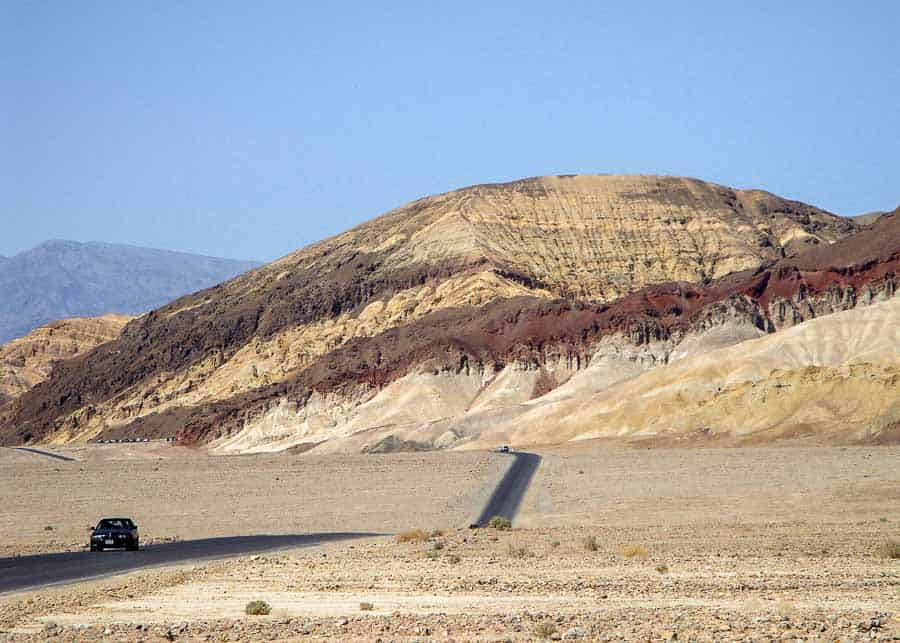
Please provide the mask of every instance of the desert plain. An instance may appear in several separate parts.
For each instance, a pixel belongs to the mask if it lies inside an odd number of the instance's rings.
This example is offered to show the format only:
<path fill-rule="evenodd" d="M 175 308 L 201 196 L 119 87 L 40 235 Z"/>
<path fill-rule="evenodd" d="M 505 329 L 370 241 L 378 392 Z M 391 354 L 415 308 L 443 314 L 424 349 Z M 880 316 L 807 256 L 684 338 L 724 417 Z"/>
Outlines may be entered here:
<path fill-rule="evenodd" d="M 296 640 L 469 641 L 578 640 L 897 640 L 900 636 L 900 561 L 889 546 L 900 538 L 900 447 L 821 447 L 799 442 L 779 447 L 644 449 L 593 442 L 534 450 L 542 459 L 511 529 L 468 529 L 511 462 L 510 456 L 477 451 L 360 455 L 274 454 L 223 456 L 161 443 L 73 446 L 56 450 L 78 459 L 67 463 L 11 449 L 0 449 L 0 557 L 85 549 L 88 526 L 103 514 L 134 515 L 145 544 L 229 535 L 359 532 L 369 535 L 318 545 L 141 570 L 112 577 L 0 595 L 0 640 L 219 641 Z M 247 616 L 244 606 L 258 599 L 272 607 L 268 615 Z M 84 555 L 121 556 L 120 551 Z"/>

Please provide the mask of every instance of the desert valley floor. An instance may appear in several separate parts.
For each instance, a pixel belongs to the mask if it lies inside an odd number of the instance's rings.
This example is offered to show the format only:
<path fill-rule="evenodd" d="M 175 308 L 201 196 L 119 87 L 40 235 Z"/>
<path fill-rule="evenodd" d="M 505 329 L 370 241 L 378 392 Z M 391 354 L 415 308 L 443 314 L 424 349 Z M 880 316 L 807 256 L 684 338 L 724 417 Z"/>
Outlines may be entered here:
<path fill-rule="evenodd" d="M 139 571 L 115 577 L 0 596 L 0 640 L 384 640 L 490 640 L 581 639 L 602 640 L 891 640 L 900 637 L 900 563 L 885 547 L 900 536 L 900 447 L 789 447 L 726 449 L 632 449 L 597 443 L 534 450 L 543 457 L 512 530 L 467 529 L 508 465 L 509 456 L 479 452 L 338 456 L 293 455 L 211 456 L 201 451 L 153 443 L 133 445 L 92 445 L 59 449 L 78 461 L 63 462 L 9 449 L 0 449 L 0 557 L 84 549 L 88 526 L 102 514 L 126 513 L 136 517 L 145 543 L 233 534 L 368 532 L 374 536 L 264 554 Z M 266 600 L 273 609 L 268 616 L 245 616 L 243 607 L 251 600 Z"/>

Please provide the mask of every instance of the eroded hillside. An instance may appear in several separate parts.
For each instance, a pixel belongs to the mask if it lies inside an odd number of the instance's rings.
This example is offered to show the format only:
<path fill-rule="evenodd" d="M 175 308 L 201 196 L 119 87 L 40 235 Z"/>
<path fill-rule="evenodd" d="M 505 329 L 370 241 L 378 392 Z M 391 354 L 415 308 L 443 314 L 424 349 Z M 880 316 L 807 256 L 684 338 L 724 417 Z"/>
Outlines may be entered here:
<path fill-rule="evenodd" d="M 230 434 L 281 408 L 305 413 L 310 402 L 336 409 L 357 407 L 388 384 L 433 361 L 436 370 L 475 368 L 498 372 L 513 362 L 542 367 L 556 353 L 573 373 L 587 365 L 593 343 L 609 335 L 624 335 L 635 346 L 689 334 L 697 324 L 717 326 L 722 315 L 734 314 L 754 327 L 775 328 L 815 315 L 815 307 L 830 311 L 850 307 L 854 301 L 796 298 L 804 272 L 783 263 L 784 274 L 761 281 L 759 269 L 797 253 L 829 246 L 859 229 L 854 224 L 817 209 L 761 192 L 734 190 L 694 180 L 665 177 L 576 176 L 529 179 L 508 184 L 478 186 L 416 201 L 334 238 L 316 244 L 217 287 L 173 302 L 131 324 L 119 339 L 57 369 L 53 378 L 5 409 L 1 417 L 3 441 L 85 439 L 118 432 L 174 433 L 205 441 L 222 432 Z M 316 416 L 307 436 L 315 443 L 341 421 Z M 542 376 L 525 397 L 558 387 L 569 375 Z M 683 284 L 630 296 L 650 284 L 675 280 Z M 524 394 L 514 385 L 511 399 Z M 739 279 L 723 276 L 741 270 Z M 870 269 L 861 280 L 875 279 Z"/>
<path fill-rule="evenodd" d="M 100 317 L 67 319 L 51 323 L 34 330 L 24 337 L 10 341 L 0 347 L 0 406 L 17 397 L 48 377 L 55 362 L 77 356 L 118 337 L 126 323 L 132 319 L 128 316 L 109 315 Z"/>

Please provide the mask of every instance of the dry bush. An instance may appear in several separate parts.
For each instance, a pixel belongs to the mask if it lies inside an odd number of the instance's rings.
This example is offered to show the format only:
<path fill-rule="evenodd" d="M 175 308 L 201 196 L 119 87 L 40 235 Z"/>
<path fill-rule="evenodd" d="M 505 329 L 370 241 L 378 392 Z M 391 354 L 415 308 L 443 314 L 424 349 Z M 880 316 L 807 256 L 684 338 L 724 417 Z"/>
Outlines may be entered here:
<path fill-rule="evenodd" d="M 445 531 L 441 529 L 436 529 L 431 532 L 431 537 L 434 538 L 440 537 L 444 535 Z"/>
<path fill-rule="evenodd" d="M 359 607 L 360 611 L 371 611 L 375 608 L 374 607 L 373 603 L 369 602 L 360 602 Z"/>
<path fill-rule="evenodd" d="M 508 553 L 510 557 L 515 558 L 526 558 L 531 556 L 531 553 L 526 547 L 509 543 L 508 546 Z"/>
<path fill-rule="evenodd" d="M 893 560 L 900 559 L 900 541 L 893 540 L 889 540 L 882 543 L 876 547 L 875 553 L 878 558 Z"/>
<path fill-rule="evenodd" d="M 245 613 L 248 615 L 268 615 L 271 611 L 271 607 L 267 602 L 259 600 L 248 602 L 245 608 Z"/>
<path fill-rule="evenodd" d="M 595 552 L 599 550 L 599 544 L 596 537 L 592 535 L 586 536 L 583 540 L 583 545 L 586 551 Z"/>
<path fill-rule="evenodd" d="M 457 564 L 461 562 L 461 558 L 457 555 L 455 554 L 451 554 L 446 557 L 447 562 L 452 565 L 453 565 Z"/>
<path fill-rule="evenodd" d="M 535 628 L 534 632 L 537 637 L 544 639 L 549 639 L 554 636 L 557 632 L 556 626 L 552 623 L 548 621 L 541 621 Z"/>
<path fill-rule="evenodd" d="M 501 516 L 495 516 L 490 519 L 489 523 L 489 527 L 499 530 L 511 530 L 511 522 L 507 519 Z"/>
<path fill-rule="evenodd" d="M 439 551 L 445 548 L 445 543 L 441 541 L 437 541 L 432 544 L 431 548 L 436 551 Z"/>
<path fill-rule="evenodd" d="M 429 534 L 425 531 L 421 529 L 418 529 L 400 533 L 395 536 L 395 541 L 398 543 L 408 543 L 412 542 L 417 543 L 426 542 L 429 538 Z"/>
<path fill-rule="evenodd" d="M 647 558 L 649 554 L 646 548 L 638 544 L 629 544 L 621 547 L 618 553 L 627 558 Z"/>
<path fill-rule="evenodd" d="M 667 565 L 663 563 L 656 566 L 655 569 L 660 575 L 668 573 L 669 569 Z"/>

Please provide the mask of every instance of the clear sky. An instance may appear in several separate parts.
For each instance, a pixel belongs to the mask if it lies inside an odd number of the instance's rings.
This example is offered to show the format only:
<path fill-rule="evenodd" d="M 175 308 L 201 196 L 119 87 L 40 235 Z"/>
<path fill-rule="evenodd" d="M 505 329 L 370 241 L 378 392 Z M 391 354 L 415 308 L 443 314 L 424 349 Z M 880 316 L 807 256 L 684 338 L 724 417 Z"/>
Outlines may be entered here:
<path fill-rule="evenodd" d="M 473 184 L 557 173 L 651 173 L 688 175 L 738 187 L 759 187 L 846 215 L 896 207 L 900 197 L 900 1 L 644 2 L 411 2 L 43 2 L 0 2 L 0 254 L 10 255 L 50 238 L 117 242 L 267 261 L 421 196 Z"/>

